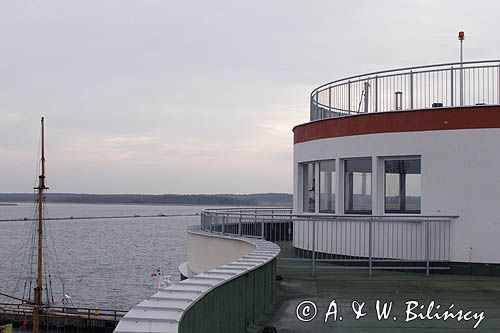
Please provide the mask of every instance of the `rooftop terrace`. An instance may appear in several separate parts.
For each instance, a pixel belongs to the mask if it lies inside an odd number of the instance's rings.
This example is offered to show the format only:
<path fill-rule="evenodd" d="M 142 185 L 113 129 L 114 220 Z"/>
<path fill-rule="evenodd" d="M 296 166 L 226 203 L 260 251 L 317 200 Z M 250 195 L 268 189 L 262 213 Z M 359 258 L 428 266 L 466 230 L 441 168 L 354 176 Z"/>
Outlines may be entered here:
<path fill-rule="evenodd" d="M 236 209 L 206 210 L 202 212 L 202 229 L 217 235 L 221 234 L 265 239 L 280 245 L 281 251 L 277 258 L 277 296 L 271 309 L 253 328 L 253 332 L 261 332 L 264 326 L 273 326 L 281 333 L 302 332 L 443 332 L 458 331 L 469 332 L 476 324 L 480 332 L 500 332 L 500 276 L 490 268 L 482 267 L 489 274 L 497 274 L 497 276 L 475 276 L 473 264 L 456 264 L 452 271 L 469 274 L 450 274 L 450 270 L 433 270 L 431 275 L 427 268 L 449 268 L 446 261 L 433 258 L 423 262 L 416 257 L 406 255 L 398 260 L 380 254 L 371 258 L 372 253 L 376 253 L 379 245 L 389 244 L 392 237 L 400 238 L 403 225 L 412 224 L 412 228 L 424 228 L 429 234 L 417 242 L 430 250 L 441 246 L 434 242 L 446 242 L 447 236 L 440 240 L 436 235 L 447 234 L 443 228 L 451 223 L 449 218 L 439 221 L 434 217 L 362 217 L 294 215 L 289 209 Z M 381 226 L 386 233 L 383 243 L 371 242 L 364 236 L 356 239 L 355 243 L 362 247 L 363 241 L 368 241 L 369 257 L 346 255 L 328 255 L 318 250 L 327 229 L 321 228 L 321 223 L 336 224 L 342 235 L 366 235 L 360 231 L 363 227 L 376 229 Z M 300 223 L 317 224 L 317 232 L 306 238 L 313 243 L 311 251 L 295 248 L 293 244 L 300 244 Z M 392 310 L 387 319 L 377 319 L 376 300 L 382 304 L 392 302 Z M 361 309 L 366 315 L 357 319 L 352 307 L 354 301 L 367 304 Z M 461 310 L 465 317 L 459 321 L 453 318 L 437 319 L 436 315 L 443 316 L 446 310 L 455 315 Z M 333 300 L 337 306 L 337 321 L 332 314 L 325 323 L 325 316 Z M 407 314 L 407 302 L 418 301 L 418 306 Z M 389 229 L 399 224 L 397 237 Z M 428 309 L 433 300 L 435 305 L 429 312 L 430 319 L 426 318 Z M 304 301 L 313 302 L 316 307 L 316 316 L 312 316 L 315 307 L 309 302 L 299 306 Z M 338 252 L 346 246 L 333 244 Z M 421 247 L 406 242 L 413 250 Z M 335 235 L 331 239 L 341 242 Z M 440 228 L 435 230 L 434 222 Z M 434 251 L 422 251 L 429 254 Z"/>
<path fill-rule="evenodd" d="M 413 300 L 425 305 L 425 309 L 420 311 L 425 314 L 431 301 L 441 305 L 441 309 L 431 313 L 441 313 L 453 303 L 455 312 L 462 308 L 466 312 L 470 310 L 479 313 L 484 311 L 485 318 L 479 324 L 477 330 L 481 332 L 500 332 L 500 277 L 444 274 L 434 274 L 427 276 L 421 273 L 386 271 L 377 271 L 371 278 L 364 271 L 341 270 L 325 271 L 313 278 L 309 271 L 282 268 L 278 267 L 278 274 L 283 275 L 283 280 L 278 282 L 278 295 L 274 309 L 259 324 L 274 326 L 279 333 L 318 332 L 470 332 L 477 321 L 473 319 L 469 321 L 416 319 L 406 323 L 406 302 Z M 305 300 L 313 301 L 317 306 L 317 316 L 309 322 L 303 322 L 297 319 L 296 312 L 297 305 Z M 392 310 L 388 320 L 378 320 L 375 308 L 376 299 L 382 302 L 393 302 Z M 355 301 L 367 303 L 363 309 L 368 314 L 357 321 L 350 305 Z M 338 306 L 338 321 L 333 322 L 333 315 L 329 317 L 328 323 L 323 322 L 331 300 L 335 300 Z"/>

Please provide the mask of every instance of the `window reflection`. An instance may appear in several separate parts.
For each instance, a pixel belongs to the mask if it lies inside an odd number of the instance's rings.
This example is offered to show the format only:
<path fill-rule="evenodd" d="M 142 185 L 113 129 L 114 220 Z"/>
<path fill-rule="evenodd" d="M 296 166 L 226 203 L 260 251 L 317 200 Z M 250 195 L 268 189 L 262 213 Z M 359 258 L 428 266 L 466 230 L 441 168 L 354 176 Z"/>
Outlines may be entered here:
<path fill-rule="evenodd" d="M 305 163 L 302 165 L 303 171 L 303 212 L 315 212 L 315 163 Z"/>
<path fill-rule="evenodd" d="M 359 158 L 355 159 L 348 159 L 344 160 L 344 166 L 345 170 L 344 175 L 344 190 L 345 200 L 344 205 L 345 213 L 370 214 L 372 211 L 372 195 L 371 187 L 372 165 L 371 158 Z"/>
<path fill-rule="evenodd" d="M 385 174 L 385 213 L 421 213 L 421 163 L 420 159 L 408 159 L 404 160 L 384 160 Z"/>
<path fill-rule="evenodd" d="M 335 160 L 330 160 L 328 161 L 323 161 L 319 163 L 320 175 L 320 206 L 319 208 L 322 213 L 335 213 L 335 189 L 336 185 Z"/>

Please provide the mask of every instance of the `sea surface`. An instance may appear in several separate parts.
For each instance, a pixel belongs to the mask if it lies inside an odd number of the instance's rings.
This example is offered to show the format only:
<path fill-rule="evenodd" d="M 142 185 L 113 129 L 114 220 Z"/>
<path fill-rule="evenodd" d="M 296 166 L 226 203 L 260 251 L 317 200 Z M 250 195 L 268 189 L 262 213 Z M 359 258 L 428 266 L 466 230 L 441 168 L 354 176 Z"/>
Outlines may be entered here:
<path fill-rule="evenodd" d="M 186 227 L 199 224 L 199 216 L 155 217 L 112 219 L 91 219 L 79 220 L 74 218 L 82 216 L 115 216 L 193 214 L 199 213 L 202 206 L 79 204 L 46 203 L 48 217 L 75 217 L 71 219 L 46 221 L 46 248 L 45 253 L 49 254 L 48 262 L 55 302 L 59 306 L 63 295 L 62 284 L 75 306 L 105 309 L 129 309 L 155 292 L 155 279 L 150 275 L 159 268 L 164 274 L 171 274 L 178 278 L 178 265 L 186 260 L 187 255 L 186 238 Z M 35 230 L 33 221 L 14 221 L 12 222 L 0 222 L 0 291 L 26 297 L 29 292 L 29 277 L 36 271 L 36 267 L 29 265 L 32 254 L 31 245 Z M 0 220 L 33 218 L 36 214 L 34 203 L 20 203 L 15 206 L 0 206 Z M 6 302 L 6 298 L 0 298 L 0 302 Z"/>

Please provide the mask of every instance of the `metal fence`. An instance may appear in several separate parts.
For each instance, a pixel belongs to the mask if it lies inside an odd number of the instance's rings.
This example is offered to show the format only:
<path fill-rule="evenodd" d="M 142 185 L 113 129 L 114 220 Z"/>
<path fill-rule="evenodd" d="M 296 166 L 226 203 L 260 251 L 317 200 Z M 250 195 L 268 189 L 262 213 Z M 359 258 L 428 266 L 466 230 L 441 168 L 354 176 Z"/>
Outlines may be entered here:
<path fill-rule="evenodd" d="M 204 209 L 201 214 L 201 228 L 206 231 L 228 235 L 263 238 L 279 245 L 282 250 L 278 258 L 279 267 L 303 269 L 311 269 L 313 274 L 322 269 L 368 269 L 371 276 L 373 269 L 406 269 L 425 270 L 428 275 L 430 270 L 449 269 L 446 263 L 450 261 L 450 227 L 453 216 L 381 216 L 313 215 L 293 214 L 292 209 L 274 208 L 232 208 L 228 209 Z"/>
<path fill-rule="evenodd" d="M 312 91 L 310 99 L 310 121 L 328 118 L 361 113 L 423 109 L 434 107 L 470 106 L 479 105 L 500 105 L 500 60 L 487 60 L 483 61 L 462 62 L 431 65 L 388 70 L 353 76 L 328 83 L 321 86 Z"/>

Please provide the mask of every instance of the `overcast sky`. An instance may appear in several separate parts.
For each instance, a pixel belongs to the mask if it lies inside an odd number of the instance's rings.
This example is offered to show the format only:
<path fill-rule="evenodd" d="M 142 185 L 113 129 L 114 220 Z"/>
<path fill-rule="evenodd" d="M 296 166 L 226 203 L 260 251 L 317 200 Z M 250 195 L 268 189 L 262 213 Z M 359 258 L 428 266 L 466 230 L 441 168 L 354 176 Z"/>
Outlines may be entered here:
<path fill-rule="evenodd" d="M 47 182 L 53 192 L 104 193 L 224 193 L 292 192 L 292 126 L 308 121 L 309 92 L 316 86 L 349 75 L 397 67 L 456 61 L 458 57 L 457 31 L 466 30 L 465 60 L 500 59 L 500 1 L 302 1 L 89 1 L 5 1 L 0 1 L 0 192 L 30 192 L 34 184 L 39 136 L 39 117 L 46 116 L 47 144 Z"/>

